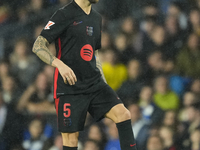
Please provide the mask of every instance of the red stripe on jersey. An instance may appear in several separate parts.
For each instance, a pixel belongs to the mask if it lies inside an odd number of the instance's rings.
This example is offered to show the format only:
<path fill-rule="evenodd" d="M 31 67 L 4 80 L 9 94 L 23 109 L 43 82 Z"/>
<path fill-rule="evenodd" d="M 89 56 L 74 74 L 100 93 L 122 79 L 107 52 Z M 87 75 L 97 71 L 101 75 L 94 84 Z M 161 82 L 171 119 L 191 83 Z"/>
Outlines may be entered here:
<path fill-rule="evenodd" d="M 54 99 L 58 98 L 57 97 L 56 90 L 57 92 L 57 83 L 59 71 L 57 67 L 55 70 L 54 77 Z M 58 41 L 58 45 L 59 49 L 57 57 L 59 60 L 61 57 L 61 40 L 59 37 Z"/>
<path fill-rule="evenodd" d="M 58 112 L 59 100 L 61 99 L 57 98 L 55 100 L 55 104 L 57 116 L 58 116 Z"/>

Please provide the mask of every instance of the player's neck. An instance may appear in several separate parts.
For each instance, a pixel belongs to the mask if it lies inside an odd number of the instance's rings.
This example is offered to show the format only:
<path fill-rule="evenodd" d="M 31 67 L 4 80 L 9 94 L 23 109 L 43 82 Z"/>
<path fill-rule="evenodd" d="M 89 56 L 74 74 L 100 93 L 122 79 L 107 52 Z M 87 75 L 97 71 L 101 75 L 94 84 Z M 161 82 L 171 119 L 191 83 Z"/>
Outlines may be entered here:
<path fill-rule="evenodd" d="M 91 3 L 87 0 L 75 0 L 75 1 L 82 9 L 86 14 L 90 14 L 91 10 Z"/>

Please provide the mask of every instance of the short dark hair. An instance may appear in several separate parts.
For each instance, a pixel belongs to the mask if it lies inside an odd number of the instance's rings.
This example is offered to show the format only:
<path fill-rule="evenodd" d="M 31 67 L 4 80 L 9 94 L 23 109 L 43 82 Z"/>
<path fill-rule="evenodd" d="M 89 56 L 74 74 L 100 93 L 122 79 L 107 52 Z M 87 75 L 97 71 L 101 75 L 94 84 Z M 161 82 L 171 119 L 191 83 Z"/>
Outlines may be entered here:
<path fill-rule="evenodd" d="M 193 7 L 190 9 L 190 14 L 192 11 L 196 11 L 200 12 L 200 9 L 197 7 Z"/>
<path fill-rule="evenodd" d="M 18 45 L 17 44 L 22 42 L 23 43 L 27 46 L 28 49 L 30 46 L 30 39 L 29 39 L 25 37 L 20 37 L 16 39 L 14 39 L 14 46 Z"/>
<path fill-rule="evenodd" d="M 180 2 L 172 2 L 171 1 L 170 6 L 174 6 L 180 10 L 181 12 L 183 8 L 182 7 L 182 6 Z"/>
<path fill-rule="evenodd" d="M 144 8 L 147 7 L 153 7 L 158 8 L 158 3 L 150 1 L 147 1 L 146 3 L 145 1 Z"/>

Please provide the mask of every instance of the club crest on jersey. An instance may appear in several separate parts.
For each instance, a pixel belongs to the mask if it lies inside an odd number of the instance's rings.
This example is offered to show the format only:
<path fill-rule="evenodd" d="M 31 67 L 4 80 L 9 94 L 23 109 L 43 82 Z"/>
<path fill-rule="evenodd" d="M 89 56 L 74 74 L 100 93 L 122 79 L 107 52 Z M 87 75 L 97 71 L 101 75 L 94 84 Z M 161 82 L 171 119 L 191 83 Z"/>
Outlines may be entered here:
<path fill-rule="evenodd" d="M 45 27 L 44 29 L 46 29 L 44 30 L 50 29 L 51 26 L 55 24 L 54 22 L 50 21 L 49 21 Z"/>
<path fill-rule="evenodd" d="M 93 27 L 87 26 L 86 27 L 86 31 L 87 35 L 92 36 L 93 34 Z"/>
<path fill-rule="evenodd" d="M 70 127 L 72 124 L 71 118 L 65 118 L 64 121 L 64 126 Z"/>

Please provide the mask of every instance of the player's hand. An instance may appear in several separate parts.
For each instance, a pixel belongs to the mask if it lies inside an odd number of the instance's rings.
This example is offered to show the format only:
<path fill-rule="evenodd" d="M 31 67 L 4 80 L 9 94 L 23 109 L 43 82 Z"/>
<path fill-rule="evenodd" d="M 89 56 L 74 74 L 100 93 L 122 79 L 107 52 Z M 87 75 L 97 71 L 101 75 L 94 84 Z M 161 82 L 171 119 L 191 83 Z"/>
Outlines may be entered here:
<path fill-rule="evenodd" d="M 62 65 L 58 67 L 58 69 L 63 79 L 65 84 L 69 83 L 70 85 L 74 85 L 77 80 L 76 76 L 71 68 L 64 64 L 62 64 Z"/>

